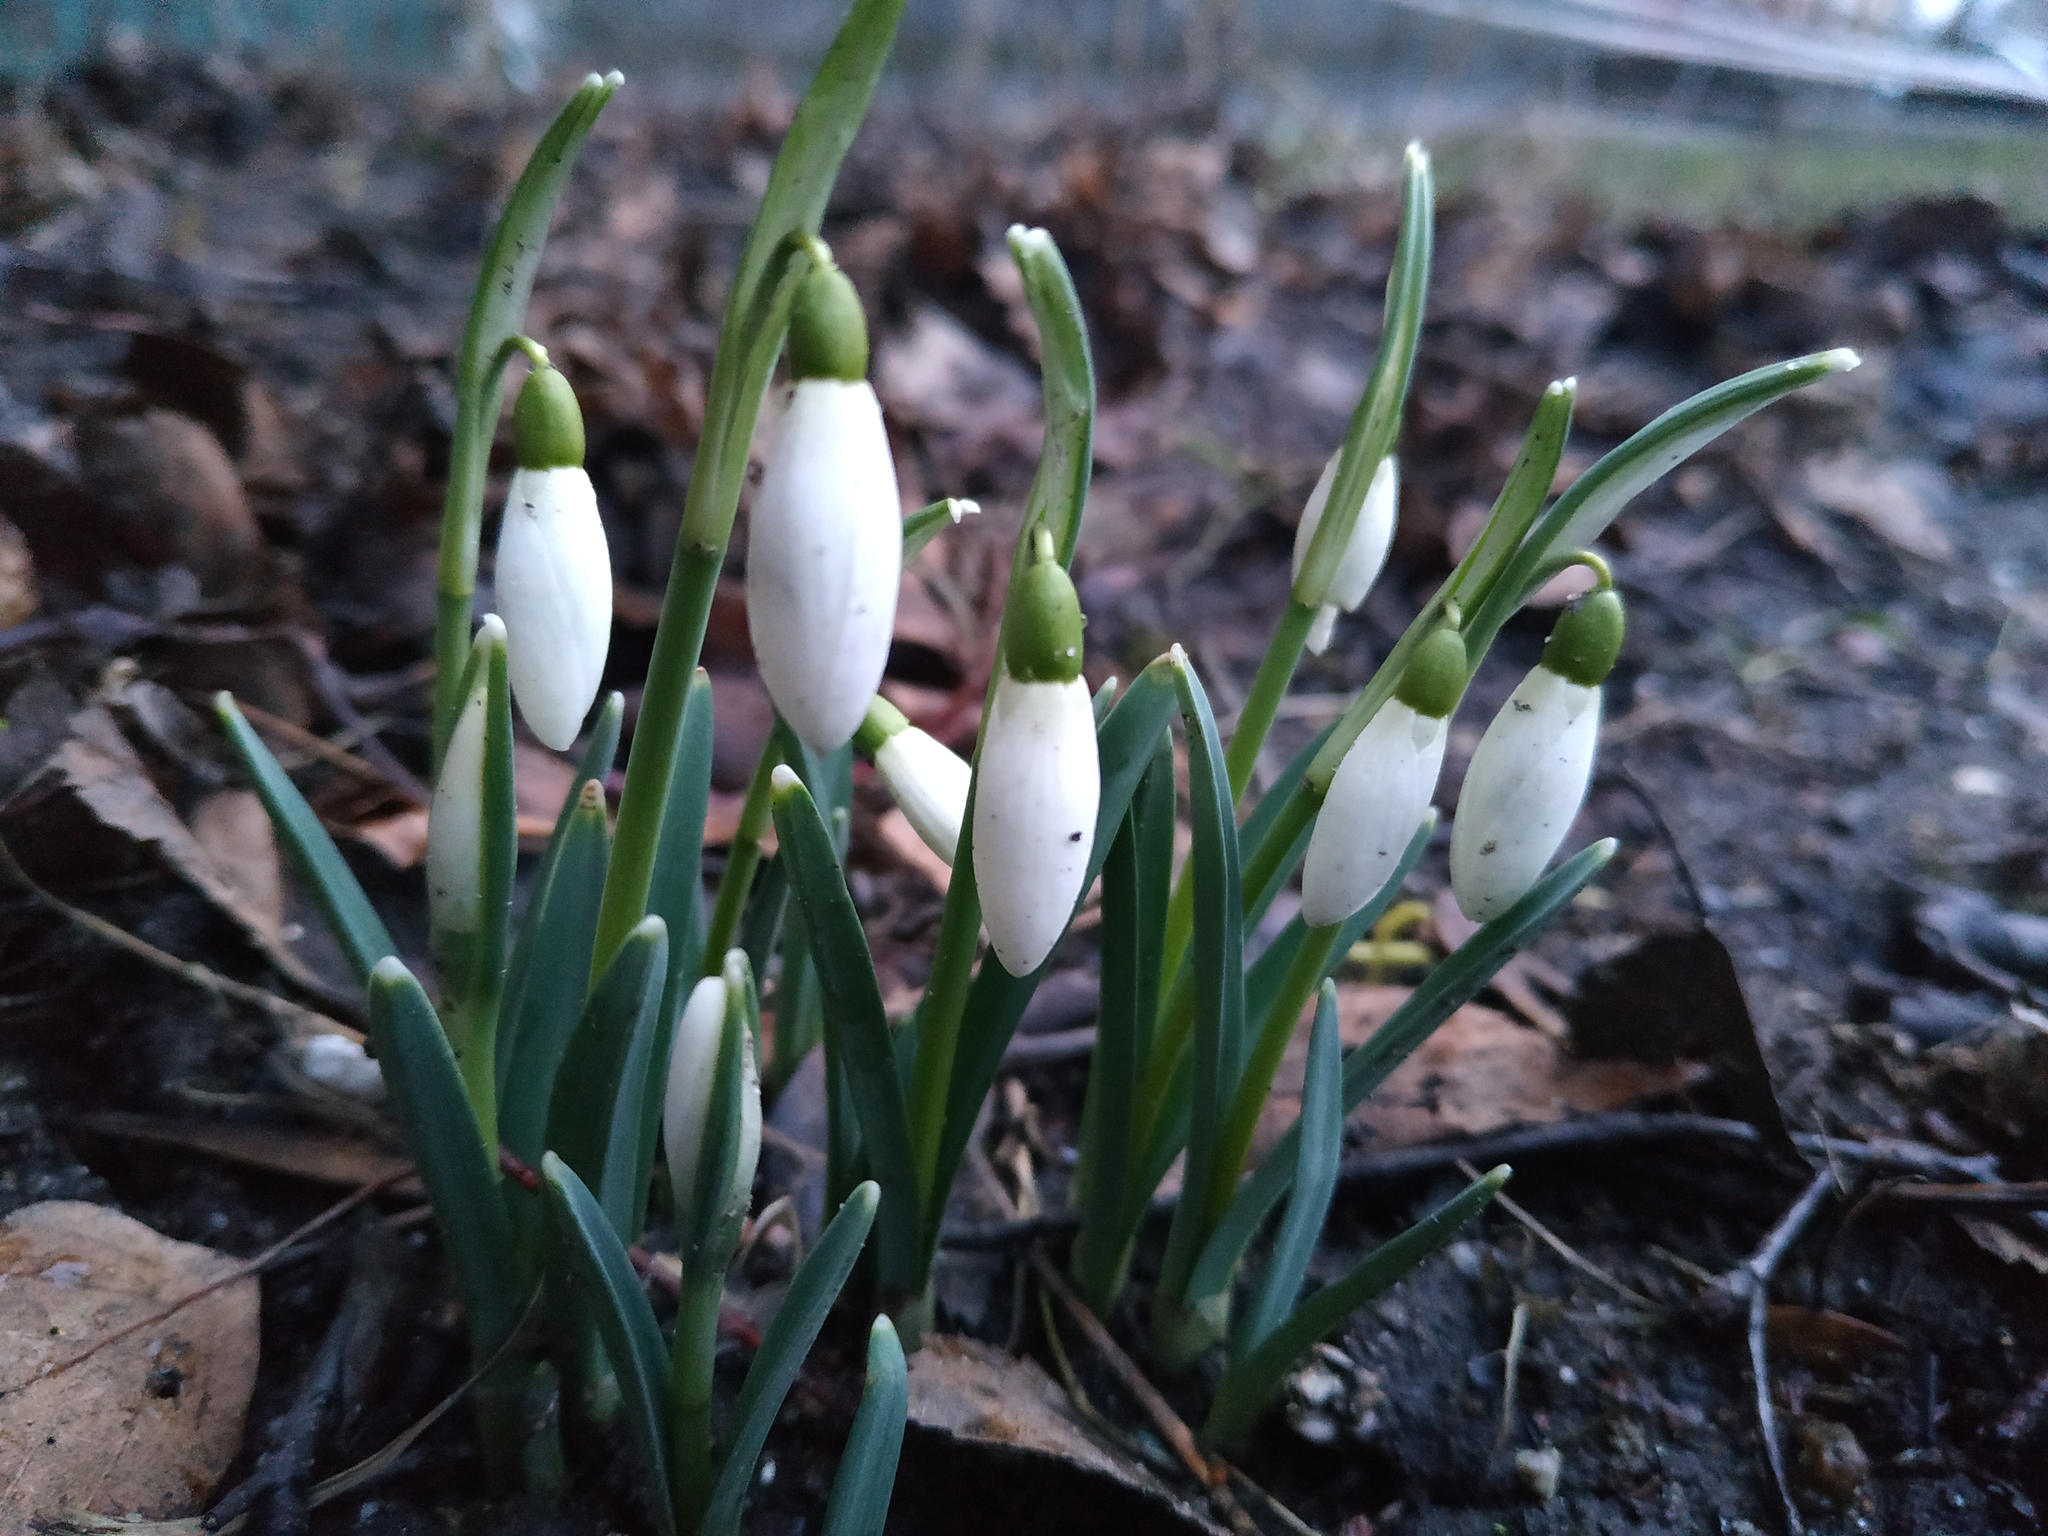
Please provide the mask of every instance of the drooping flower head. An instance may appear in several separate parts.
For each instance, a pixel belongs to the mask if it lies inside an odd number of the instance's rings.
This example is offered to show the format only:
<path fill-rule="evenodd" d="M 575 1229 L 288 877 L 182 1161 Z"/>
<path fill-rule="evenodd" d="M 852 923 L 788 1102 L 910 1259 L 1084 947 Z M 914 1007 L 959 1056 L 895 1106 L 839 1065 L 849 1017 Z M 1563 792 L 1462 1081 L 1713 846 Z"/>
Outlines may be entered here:
<path fill-rule="evenodd" d="M 506 624 L 511 691 L 533 734 L 557 751 L 571 746 L 589 712 L 602 680 L 611 631 L 613 592 L 609 552 L 591 481 L 583 466 L 585 442 L 581 413 L 570 385 L 559 371 L 543 364 L 529 373 L 514 408 L 514 437 L 519 466 L 512 478 L 499 537 L 495 578 L 499 609 Z"/>
<path fill-rule="evenodd" d="M 1475 752 L 1462 789 L 1452 835 L 1450 858 L 1453 889 L 1462 912 L 1477 922 L 1496 917 L 1534 886 L 1578 814 L 1590 779 L 1602 714 L 1600 688 L 1617 657 L 1624 630 L 1623 602 L 1611 586 L 1602 585 L 1581 599 L 1558 619 L 1539 664 L 1529 672 L 1490 725 Z"/>
<path fill-rule="evenodd" d="M 820 753 L 836 750 L 852 737 L 882 677 L 893 628 L 902 557 L 901 507 L 893 463 L 878 401 L 866 380 L 867 332 L 857 293 L 841 271 L 822 265 L 803 282 L 793 310 L 789 335 L 790 390 L 752 506 L 746 580 L 749 627 L 760 675 L 778 710 L 805 743 Z"/>
<path fill-rule="evenodd" d="M 1455 627 L 1446 625 L 1430 633 L 1416 649 L 1390 699 L 1370 720 L 1345 755 L 1333 777 L 1310 838 L 1302 875 L 1302 919 L 1309 927 L 1341 923 L 1365 906 L 1393 874 L 1407 845 L 1430 806 L 1445 750 L 1448 719 L 1465 689 L 1467 668 L 1464 640 Z"/>
<path fill-rule="evenodd" d="M 1072 582 L 1056 558 L 1048 531 L 1037 531 L 1031 567 L 1018 584 L 1005 624 L 1000 669 L 982 742 L 974 801 L 973 866 L 990 943 L 1004 969 L 1020 978 L 1039 968 L 1061 936 L 1083 892 L 1100 795 L 1100 770 L 1091 697 L 1081 675 L 1083 618 Z"/>
<path fill-rule="evenodd" d="M 925 731 L 915 727 L 887 700 L 877 694 L 871 701 L 855 741 L 873 763 L 905 817 L 922 841 L 950 866 L 954 860 L 972 774 L 970 765 Z"/>

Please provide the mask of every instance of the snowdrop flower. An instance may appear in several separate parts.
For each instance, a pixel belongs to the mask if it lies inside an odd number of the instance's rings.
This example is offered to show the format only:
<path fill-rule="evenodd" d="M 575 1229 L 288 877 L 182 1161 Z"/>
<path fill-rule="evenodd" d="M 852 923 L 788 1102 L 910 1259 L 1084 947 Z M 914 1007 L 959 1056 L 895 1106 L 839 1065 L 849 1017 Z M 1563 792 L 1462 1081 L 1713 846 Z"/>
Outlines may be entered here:
<path fill-rule="evenodd" d="M 1474 755 L 1461 794 L 1449 852 L 1453 889 L 1463 914 L 1478 922 L 1496 917 L 1534 886 L 1576 817 L 1589 782 L 1601 720 L 1600 686 L 1611 669 L 1623 636 L 1623 611 L 1619 595 L 1603 584 L 1559 618 L 1540 663 L 1530 671 L 1489 726 Z"/>
<path fill-rule="evenodd" d="M 306 1078 L 323 1087 L 352 1099 L 367 1103 L 381 1102 L 385 1095 L 385 1084 L 379 1063 L 368 1056 L 362 1043 L 348 1036 L 324 1032 L 311 1035 L 298 1047 L 299 1069 Z"/>
<path fill-rule="evenodd" d="M 663 1135 L 679 1234 L 684 1244 L 697 1244 L 697 1259 L 722 1267 L 736 1246 L 751 1197 L 761 1135 L 760 1094 L 753 1049 L 741 1003 L 752 982 L 744 952 L 729 952 L 721 974 L 697 981 L 675 1028 L 663 1105 Z M 710 1122 L 719 1107 L 721 1076 L 740 1097 L 737 1143 L 717 1149 L 707 1144 L 718 1138 Z M 722 1168 L 708 1176 L 702 1165 L 707 1153 L 721 1156 Z"/>
<path fill-rule="evenodd" d="M 835 268 L 820 267 L 799 290 L 790 325 L 789 358 L 794 383 L 770 448 L 752 508 L 746 579 L 749 627 L 760 675 L 779 712 L 805 743 L 820 754 L 836 749 L 851 739 L 882 677 L 892 635 L 902 559 L 902 516 L 894 466 L 877 399 L 866 379 L 867 337 L 858 297 L 848 279 Z"/>
<path fill-rule="evenodd" d="M 1384 566 L 1394 534 L 1398 500 L 1398 467 L 1392 455 L 1381 460 L 1370 482 L 1361 511 L 1310 629 L 1306 647 L 1313 653 L 1322 654 L 1329 644 L 1338 612 L 1353 612 L 1366 597 Z M 1342 453 L 1341 449 L 1329 458 L 1305 505 L 1297 527 L 1292 558 L 1292 577 L 1298 582 L 1316 531 L 1321 523 Z"/>
<path fill-rule="evenodd" d="M 855 742 L 871 760 L 907 820 L 923 842 L 949 865 L 953 864 L 972 774 L 970 765 L 923 730 L 913 727 L 896 707 L 878 695 L 871 700 Z"/>
<path fill-rule="evenodd" d="M 1385 885 L 1430 806 L 1445 750 L 1448 718 L 1467 683 L 1464 641 L 1456 629 L 1444 626 L 1422 641 L 1390 699 L 1370 720 L 1342 760 L 1332 780 L 1311 835 L 1303 869 L 1301 914 L 1305 924 L 1316 928 L 1342 922 L 1360 910 Z"/>
<path fill-rule="evenodd" d="M 1006 620 L 1000 670 L 981 745 L 972 836 L 973 868 L 992 949 L 1010 975 L 1025 976 L 1042 964 L 1065 929 L 1084 888 L 1100 794 L 1100 770 L 1091 697 L 1081 675 L 1083 621 L 1073 584 L 1055 557 L 1049 532 L 1038 531 L 1033 564 L 1020 583 Z"/>
<path fill-rule="evenodd" d="M 438 934 L 465 935 L 478 931 L 481 915 L 484 753 L 489 700 L 491 652 L 507 644 L 507 629 L 497 614 L 485 615 L 474 641 L 468 671 L 474 683 L 463 701 L 443 757 L 429 807 L 426 869 L 431 921 Z"/>
<path fill-rule="evenodd" d="M 542 364 L 529 374 L 514 408 L 514 434 L 519 467 L 512 478 L 499 536 L 495 578 L 498 604 L 506 623 L 511 692 L 532 732 L 549 747 L 562 751 L 573 743 L 597 695 L 608 651 L 613 605 L 612 575 L 607 542 L 590 479 L 583 467 L 585 439 L 581 415 L 573 392 L 560 371 Z"/>

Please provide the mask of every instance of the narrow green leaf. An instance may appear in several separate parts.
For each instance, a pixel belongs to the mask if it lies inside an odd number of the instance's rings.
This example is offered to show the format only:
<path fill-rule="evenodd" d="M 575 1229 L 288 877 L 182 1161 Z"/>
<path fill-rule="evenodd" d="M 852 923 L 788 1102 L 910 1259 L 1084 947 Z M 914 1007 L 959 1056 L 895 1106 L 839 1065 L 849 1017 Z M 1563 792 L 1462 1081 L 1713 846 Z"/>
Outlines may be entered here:
<path fill-rule="evenodd" d="M 1409 144 L 1405 159 L 1402 221 L 1385 296 L 1385 317 L 1374 369 L 1349 425 L 1325 510 L 1293 586 L 1295 601 L 1311 610 L 1323 602 L 1361 512 L 1372 477 L 1395 444 L 1420 336 L 1433 249 L 1433 182 L 1428 157 L 1419 144 Z"/>
<path fill-rule="evenodd" d="M 1375 1034 L 1345 1058 L 1344 1106 L 1347 1116 L 1448 1017 L 1485 988 L 1499 968 L 1577 895 L 1607 864 L 1618 845 L 1610 838 L 1587 847 L 1553 871 L 1500 916 L 1487 923 L 1437 967 Z M 1188 1285 L 1191 1296 L 1209 1296 L 1221 1293 L 1263 1221 L 1289 1190 L 1297 1157 L 1298 1126 L 1289 1128 L 1239 1190 L 1210 1237 Z"/>
<path fill-rule="evenodd" d="M 600 113 L 623 82 L 617 71 L 607 76 L 588 76 L 540 140 L 514 186 L 488 244 L 465 329 L 457 373 L 457 417 L 452 436 L 439 559 L 440 609 L 436 643 L 437 676 L 434 712 L 434 758 L 437 765 L 461 695 L 456 689 L 466 655 L 489 453 L 502 406 L 503 347 L 522 330 L 531 290 L 561 190 L 576 156 Z"/>
<path fill-rule="evenodd" d="M 510 908 L 517 863 L 517 814 L 514 781 L 513 724 L 506 645 L 502 627 L 491 623 L 479 631 L 476 649 L 486 681 L 486 711 L 484 719 L 478 880 L 479 908 L 477 928 L 461 947 L 463 974 L 453 992 L 453 1005 L 461 1018 L 462 1063 L 471 1101 L 488 1145 L 497 1145 L 496 1081 L 498 1056 L 496 1038 L 509 949 Z"/>
<path fill-rule="evenodd" d="M 669 1494 L 668 1358 L 656 1320 L 613 1222 L 574 1170 L 552 1151 L 542 1158 L 541 1171 L 559 1244 L 569 1257 L 571 1273 L 584 1293 L 617 1380 L 627 1423 L 647 1470 L 651 1503 L 662 1536 L 674 1536 L 675 1527 Z"/>
<path fill-rule="evenodd" d="M 852 1270 L 874 1221 L 881 1190 L 871 1181 L 856 1188 L 820 1236 L 817 1244 L 798 1268 L 762 1342 L 733 1411 L 730 1444 L 712 1492 L 702 1528 L 704 1536 L 736 1536 L 744 1500 L 769 1431 L 814 1339 Z"/>
<path fill-rule="evenodd" d="M 1012 578 L 1012 590 L 1028 568 L 1031 540 L 1041 524 L 1051 532 L 1062 564 L 1071 564 L 1092 466 L 1092 433 L 1096 403 L 1094 373 L 1083 313 L 1069 271 L 1055 243 L 1045 231 L 1013 226 L 1006 237 L 1038 332 L 1045 425 L 1040 461 L 1027 500 Z"/>
<path fill-rule="evenodd" d="M 1229 1194 L 1229 1184 L 1218 1185 L 1219 1140 L 1228 1101 L 1244 1062 L 1244 970 L 1242 954 L 1242 906 L 1236 820 L 1219 733 L 1199 678 L 1176 647 L 1176 683 L 1187 734 L 1193 835 L 1194 942 L 1189 956 L 1194 974 L 1195 1005 L 1191 1047 L 1191 1108 L 1185 1180 L 1170 1230 L 1158 1290 L 1170 1305 L 1183 1297 L 1193 1261 Z"/>
<path fill-rule="evenodd" d="M 958 524 L 964 516 L 978 514 L 979 508 L 975 502 L 960 498 L 947 498 L 927 505 L 904 519 L 902 560 L 906 568 L 922 549 L 947 528 Z"/>
<path fill-rule="evenodd" d="M 411 1147 L 463 1298 L 476 1360 L 488 1360 L 517 1324 L 522 1306 L 507 1216 L 500 1188 L 495 1144 L 486 1145 L 472 1112 L 445 1030 L 420 985 L 397 957 L 387 957 L 374 968 L 368 986 L 370 1033 L 386 1081 L 390 1102 Z"/>
<path fill-rule="evenodd" d="M 976 1116 L 1024 1010 L 1048 966 L 1025 978 L 1014 978 L 998 964 L 983 964 L 965 998 L 957 1053 L 953 1064 L 934 1184 L 927 1194 L 924 1235 L 928 1254 L 935 1243 L 947 1193 L 964 1151 Z M 1124 815 L 1178 704 L 1171 656 L 1161 656 L 1148 665 L 1119 696 L 1098 730 L 1101 791 L 1088 875 L 1081 885 L 1084 894 L 1100 872 Z M 959 881 L 959 865 L 970 862 L 963 848 L 954 879 Z"/>
<path fill-rule="evenodd" d="M 1229 1366 L 1220 1382 L 1205 1429 L 1205 1436 L 1227 1452 L 1241 1447 L 1261 1412 L 1295 1362 L 1315 1344 L 1335 1330 L 1354 1310 L 1390 1288 L 1450 1241 L 1460 1228 L 1490 1202 L 1512 1172 L 1506 1165 L 1495 1168 L 1423 1220 L 1379 1248 L 1345 1276 L 1310 1295 L 1296 1311 L 1244 1357 Z"/>
<path fill-rule="evenodd" d="M 871 1328 L 864 1390 L 831 1493 L 824 1523 L 824 1536 L 882 1536 L 895 1479 L 908 1412 L 907 1364 L 894 1326 L 886 1316 L 877 1316 Z"/>
<path fill-rule="evenodd" d="M 561 821 L 535 882 L 508 971 L 498 1052 L 499 1132 L 504 1145 L 529 1166 L 536 1166 L 545 1145 L 548 1115 L 558 1071 L 583 1011 L 597 916 L 609 851 L 607 820 L 601 792 L 579 800 Z"/>
<path fill-rule="evenodd" d="M 1341 1042 L 1334 982 L 1323 982 L 1309 1043 L 1300 1116 L 1301 1131 L 1292 1192 L 1260 1282 L 1231 1348 L 1234 1358 L 1256 1349 L 1292 1310 L 1321 1233 L 1335 1189 L 1344 1131 Z"/>
<path fill-rule="evenodd" d="M 359 980 L 367 981 L 378 962 L 396 952 L 387 931 L 323 825 L 260 738 L 248 724 L 229 692 L 216 693 L 214 709 L 267 813 L 290 862 L 322 910 Z"/>
<path fill-rule="evenodd" d="M 737 947 L 745 951 L 756 976 L 768 974 L 770 957 L 778 946 L 787 903 L 788 887 L 786 870 L 778 853 L 762 862 L 735 941 Z"/>
<path fill-rule="evenodd" d="M 547 1123 L 547 1145 L 596 1192 L 622 1243 L 637 1240 L 644 1215 L 645 1185 L 639 1179 L 640 1112 L 650 1075 L 660 1077 L 667 1063 L 653 1067 L 657 1019 L 667 973 L 667 928 L 659 917 L 648 917 L 634 929 L 590 994 L 558 1072 Z"/>
<path fill-rule="evenodd" d="M 883 1285 L 919 1290 L 921 1200 L 906 1106 L 886 1013 L 867 943 L 830 835 L 806 787 L 793 775 L 781 775 L 773 793 L 773 812 L 779 845 L 810 937 L 823 1006 L 827 1057 L 844 1063 L 866 1154 L 884 1192 L 878 1235 L 878 1258 Z"/>

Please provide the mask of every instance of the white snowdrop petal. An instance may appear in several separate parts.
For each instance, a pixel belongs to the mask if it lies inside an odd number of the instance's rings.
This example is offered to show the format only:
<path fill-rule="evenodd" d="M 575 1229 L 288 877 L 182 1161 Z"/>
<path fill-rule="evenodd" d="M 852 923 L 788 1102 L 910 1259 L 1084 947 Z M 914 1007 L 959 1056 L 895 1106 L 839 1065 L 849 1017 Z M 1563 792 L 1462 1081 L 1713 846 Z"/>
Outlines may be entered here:
<path fill-rule="evenodd" d="M 823 753 L 850 740 L 880 682 L 889 649 L 901 572 L 901 508 L 894 468 L 878 402 L 866 381 L 803 380 L 794 385 L 770 450 L 751 512 L 747 572 L 749 626 L 760 674 L 779 711 L 806 744 Z"/>
<path fill-rule="evenodd" d="M 368 1057 L 362 1044 L 343 1035 L 322 1032 L 306 1039 L 299 1049 L 299 1068 L 305 1077 L 331 1090 L 360 1101 L 371 1103 L 381 1101 L 385 1095 L 385 1085 L 379 1064 Z"/>
<path fill-rule="evenodd" d="M 717 1062 L 729 989 L 722 976 L 700 978 L 691 992 L 675 1030 L 664 1095 L 663 1138 L 680 1228 L 687 1226 L 682 1214 L 694 1196 L 706 1119 L 715 1082 Z"/>
<path fill-rule="evenodd" d="M 476 687 L 462 705 L 446 749 L 430 803 L 426 858 L 426 870 L 431 918 L 436 929 L 453 934 L 474 933 L 479 926 L 484 743 L 488 701 L 487 681 L 479 676 Z"/>
<path fill-rule="evenodd" d="M 1398 701 L 1389 701 L 1371 720 L 1338 766 L 1311 835 L 1302 875 L 1302 918 L 1311 927 L 1343 922 L 1371 900 L 1390 877 L 1430 806 L 1448 737 L 1444 721 L 1424 716 Z"/>
<path fill-rule="evenodd" d="M 1498 916 L 1536 883 L 1577 816 L 1589 782 L 1600 726 L 1600 690 L 1579 686 L 1540 665 L 1531 670 L 1490 725 L 1475 752 L 1462 789 L 1452 836 L 1450 859 L 1453 888 L 1462 912 L 1477 922 Z"/>
<path fill-rule="evenodd" d="M 1392 542 L 1398 505 L 1398 470 L 1396 460 L 1390 455 L 1376 469 L 1350 538 L 1334 572 L 1326 598 L 1328 604 L 1346 613 L 1354 610 L 1364 600 L 1384 566 Z M 1299 519 L 1292 555 L 1291 576 L 1298 580 L 1313 538 L 1325 511 L 1342 450 L 1328 459 Z M 1319 654 L 1327 645 L 1328 630 L 1319 626 L 1310 639 L 1310 648 Z"/>
<path fill-rule="evenodd" d="M 1100 773 L 1092 706 L 1085 682 L 1021 682 L 1005 674 L 998 682 L 981 749 L 979 786 L 975 795 L 973 861 L 985 926 L 999 961 L 1012 975 L 1027 975 L 1045 960 L 1067 925 L 1086 878 L 1100 794 Z"/>
<path fill-rule="evenodd" d="M 499 538 L 495 580 L 499 609 L 507 627 L 508 667 L 512 694 L 534 735 L 558 751 L 572 745 L 600 687 L 610 639 L 613 598 L 608 546 L 589 475 L 579 467 L 518 471 L 513 475 Z"/>
<path fill-rule="evenodd" d="M 926 845 L 950 866 L 954 859 L 971 778 L 971 766 L 927 733 L 912 726 L 888 738 L 874 754 L 874 764 L 909 823 Z"/>

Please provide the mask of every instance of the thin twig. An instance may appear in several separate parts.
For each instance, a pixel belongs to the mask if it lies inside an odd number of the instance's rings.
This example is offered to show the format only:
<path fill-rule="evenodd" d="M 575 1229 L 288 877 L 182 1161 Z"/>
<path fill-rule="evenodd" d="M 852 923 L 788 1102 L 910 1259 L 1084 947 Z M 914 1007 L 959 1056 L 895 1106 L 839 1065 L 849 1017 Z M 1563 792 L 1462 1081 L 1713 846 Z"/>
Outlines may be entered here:
<path fill-rule="evenodd" d="M 262 989 L 227 977 L 198 962 L 185 960 L 146 942 L 107 920 L 66 902 L 37 883 L 19 863 L 4 840 L 0 840 L 0 870 L 21 886 L 30 900 L 76 927 L 202 990 L 261 1009 L 282 1025 L 309 1022 L 322 1028 L 354 1035 L 353 1028 L 325 1014 Z"/>
<path fill-rule="evenodd" d="M 413 1176 L 410 1166 L 363 1185 L 253 1257 L 233 1265 L 222 1274 L 152 1314 L 132 1322 L 104 1336 L 76 1356 L 38 1371 L 35 1376 L 4 1388 L 6 1393 L 62 1374 L 96 1356 L 103 1349 L 142 1330 L 156 1326 L 187 1307 L 231 1285 L 261 1272 L 286 1256 L 298 1243 L 400 1181 Z"/>
<path fill-rule="evenodd" d="M 1502 1193 L 1495 1193 L 1494 1202 L 1504 1212 L 1517 1221 L 1574 1268 L 1608 1287 L 1627 1301 L 1651 1311 L 1661 1310 L 1656 1302 L 1629 1287 L 1604 1269 L 1580 1254 L 1524 1208 Z M 1460 1159 L 1456 1166 L 1467 1179 L 1475 1182 L 1482 1176 L 1470 1160 Z"/>
<path fill-rule="evenodd" d="M 304 660 L 321 703 L 344 727 L 356 735 L 361 755 L 388 780 L 392 788 L 417 806 L 427 806 L 431 796 L 425 785 L 398 760 L 364 719 L 351 696 L 346 674 L 328 658 L 323 640 L 308 631 L 296 629 L 291 634 L 292 642 Z"/>
<path fill-rule="evenodd" d="M 1898 1183 L 1881 1186 L 1872 1192 L 1875 1198 L 1914 1203 L 1926 1203 L 1947 1206 L 1977 1206 L 2010 1207 L 2028 1210 L 2048 1209 L 2048 1180 L 2008 1184 L 1971 1183 L 1967 1184 L 1930 1184 Z"/>
<path fill-rule="evenodd" d="M 1513 1309 L 1509 1334 L 1504 1357 L 1504 1379 L 1501 1416 L 1495 1444 L 1496 1451 L 1504 1449 L 1512 1439 L 1518 1388 L 1518 1375 L 1526 1337 L 1529 1309 L 1527 1301 L 1518 1301 Z"/>

